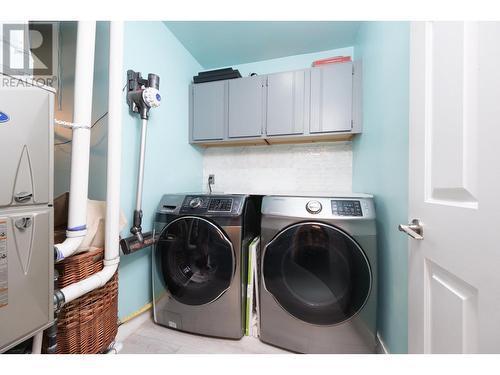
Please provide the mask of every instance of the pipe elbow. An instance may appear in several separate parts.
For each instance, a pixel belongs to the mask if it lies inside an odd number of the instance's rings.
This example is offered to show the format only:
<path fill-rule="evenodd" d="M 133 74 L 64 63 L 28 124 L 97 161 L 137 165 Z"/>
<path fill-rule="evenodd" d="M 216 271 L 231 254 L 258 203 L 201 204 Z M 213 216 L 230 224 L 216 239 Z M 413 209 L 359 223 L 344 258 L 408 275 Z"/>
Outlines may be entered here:
<path fill-rule="evenodd" d="M 64 297 L 64 303 L 68 303 L 76 299 L 93 290 L 104 286 L 113 276 L 118 268 L 118 262 L 116 263 L 103 266 L 105 267 L 99 272 L 94 274 L 86 279 L 80 281 L 76 283 L 70 285 L 60 290 Z"/>
<path fill-rule="evenodd" d="M 98 273 L 99 277 L 101 280 L 100 287 L 104 286 L 113 276 L 117 270 L 118 268 L 118 263 L 114 263 L 116 264 L 111 264 L 107 265 L 105 264 L 104 268 Z"/>
<path fill-rule="evenodd" d="M 81 245 L 86 234 L 86 230 L 85 232 L 79 236 L 73 237 L 67 237 L 65 241 L 61 243 L 54 245 L 55 251 L 55 262 L 59 262 L 75 253 Z"/>

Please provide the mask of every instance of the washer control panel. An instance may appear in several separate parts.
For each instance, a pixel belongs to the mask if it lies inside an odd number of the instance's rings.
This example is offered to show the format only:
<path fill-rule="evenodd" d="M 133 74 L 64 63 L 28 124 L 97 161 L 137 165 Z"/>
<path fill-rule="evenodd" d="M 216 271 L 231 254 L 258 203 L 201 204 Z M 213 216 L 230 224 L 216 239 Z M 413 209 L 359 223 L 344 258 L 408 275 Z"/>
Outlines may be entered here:
<path fill-rule="evenodd" d="M 332 214 L 338 216 L 363 216 L 363 213 L 360 201 L 358 200 L 332 200 L 331 203 L 332 210 Z"/>
<path fill-rule="evenodd" d="M 221 214 L 232 215 L 239 214 L 240 209 L 244 201 L 244 197 L 234 196 L 229 197 L 219 196 L 211 196 L 207 195 L 199 196 L 190 196 L 185 197 L 180 210 L 180 214 Z"/>
<path fill-rule="evenodd" d="M 233 199 L 231 198 L 213 198 L 209 199 L 208 211 L 213 212 L 231 212 L 233 203 Z"/>

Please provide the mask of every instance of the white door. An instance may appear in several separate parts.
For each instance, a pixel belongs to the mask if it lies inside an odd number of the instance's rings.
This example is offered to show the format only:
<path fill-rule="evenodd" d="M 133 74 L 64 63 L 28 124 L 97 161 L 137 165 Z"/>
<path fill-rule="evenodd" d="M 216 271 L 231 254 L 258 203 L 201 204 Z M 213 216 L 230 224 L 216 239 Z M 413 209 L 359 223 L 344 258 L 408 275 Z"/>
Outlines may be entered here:
<path fill-rule="evenodd" d="M 409 352 L 414 353 L 500 353 L 500 22 L 416 22 L 412 24 L 411 47 L 410 110 L 410 194 L 409 211 L 410 219 L 421 219 L 423 230 L 423 240 L 409 238 Z"/>

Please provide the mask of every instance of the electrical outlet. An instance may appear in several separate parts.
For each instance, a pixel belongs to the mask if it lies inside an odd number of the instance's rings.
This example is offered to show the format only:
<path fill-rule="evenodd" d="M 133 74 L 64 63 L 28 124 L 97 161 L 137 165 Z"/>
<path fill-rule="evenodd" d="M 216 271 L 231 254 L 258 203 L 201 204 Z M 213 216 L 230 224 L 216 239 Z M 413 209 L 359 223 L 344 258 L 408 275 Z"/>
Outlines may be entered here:
<path fill-rule="evenodd" d="M 210 174 L 208 178 L 208 184 L 210 185 L 214 185 L 215 183 L 215 176 L 214 174 Z"/>

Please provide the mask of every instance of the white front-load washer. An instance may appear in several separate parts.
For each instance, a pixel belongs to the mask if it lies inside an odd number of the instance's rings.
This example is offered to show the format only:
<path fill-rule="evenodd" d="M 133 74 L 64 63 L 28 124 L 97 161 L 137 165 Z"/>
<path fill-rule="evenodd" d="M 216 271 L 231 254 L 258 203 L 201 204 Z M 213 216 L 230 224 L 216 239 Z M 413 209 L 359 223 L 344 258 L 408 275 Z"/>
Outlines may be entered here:
<path fill-rule="evenodd" d="M 260 337 L 262 341 L 297 352 L 306 353 L 373 353 L 376 348 L 377 302 L 377 259 L 375 209 L 372 196 L 360 194 L 350 196 L 328 197 L 310 197 L 266 196 L 262 201 L 261 237 L 262 249 L 259 257 L 260 321 Z"/>

